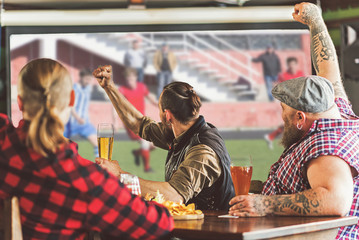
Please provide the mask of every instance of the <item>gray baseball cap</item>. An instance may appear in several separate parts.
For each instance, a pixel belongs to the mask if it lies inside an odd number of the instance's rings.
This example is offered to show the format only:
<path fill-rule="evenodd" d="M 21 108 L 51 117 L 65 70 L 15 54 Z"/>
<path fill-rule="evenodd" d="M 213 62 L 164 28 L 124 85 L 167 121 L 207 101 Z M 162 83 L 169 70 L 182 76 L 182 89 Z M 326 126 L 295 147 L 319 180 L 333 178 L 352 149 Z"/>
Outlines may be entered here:
<path fill-rule="evenodd" d="M 322 77 L 313 75 L 309 76 L 296 78 L 277 84 L 272 90 L 272 94 L 275 98 L 289 106 L 297 110 L 305 112 L 314 113 L 322 112 L 326 111 L 331 108 L 334 104 L 334 90 L 332 85 L 330 81 Z"/>

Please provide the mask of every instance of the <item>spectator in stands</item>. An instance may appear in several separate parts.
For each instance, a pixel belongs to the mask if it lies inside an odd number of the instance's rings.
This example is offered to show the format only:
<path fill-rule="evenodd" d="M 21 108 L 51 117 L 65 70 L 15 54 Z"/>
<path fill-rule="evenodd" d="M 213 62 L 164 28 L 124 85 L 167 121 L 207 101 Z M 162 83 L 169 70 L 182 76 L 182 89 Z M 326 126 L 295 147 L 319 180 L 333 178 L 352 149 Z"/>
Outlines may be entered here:
<path fill-rule="evenodd" d="M 138 196 L 134 195 L 120 182 L 118 178 L 96 164 L 81 157 L 78 153 L 76 143 L 69 141 L 63 136 L 64 124 L 69 117 L 75 96 L 72 90 L 72 82 L 69 72 L 59 63 L 49 59 L 38 59 L 28 63 L 20 72 L 18 86 L 18 105 L 23 114 L 23 118 L 16 129 L 6 115 L 0 114 L 0 199 L 17 196 L 19 200 L 22 228 L 25 239 L 84 239 L 86 233 L 93 230 L 101 232 L 109 239 L 156 239 L 169 234 L 173 227 L 173 221 L 167 209 L 162 206 L 152 202 L 146 202 Z"/>
<path fill-rule="evenodd" d="M 279 83 L 295 78 L 296 78 L 304 76 L 304 75 L 302 71 L 298 69 L 298 61 L 296 57 L 288 57 L 286 61 L 287 65 L 287 70 L 279 75 L 278 80 Z M 267 142 L 268 146 L 272 151 L 273 148 L 273 143 L 274 139 L 278 137 L 282 133 L 284 129 L 284 125 L 282 124 L 276 129 L 270 133 L 265 135 L 264 138 Z"/>
<path fill-rule="evenodd" d="M 154 56 L 153 63 L 154 66 L 157 72 L 157 97 L 159 98 L 164 86 L 165 86 L 172 82 L 172 74 L 176 67 L 177 63 L 176 58 L 173 52 L 172 51 L 171 52 L 167 43 L 163 43 L 161 47 L 161 49 L 157 50 Z"/>
<path fill-rule="evenodd" d="M 273 84 L 277 81 L 278 77 L 278 75 L 281 71 L 281 64 L 278 55 L 276 54 L 274 49 L 272 45 L 268 45 L 266 50 L 267 51 L 257 57 L 252 59 L 253 62 L 260 62 L 262 63 L 264 78 L 267 90 L 268 99 L 271 101 L 275 100 L 274 99 L 271 93 L 272 87 L 273 89 Z"/>
<path fill-rule="evenodd" d="M 327 29 L 320 10 L 316 5 L 309 3 L 302 3 L 295 6 L 293 14 L 293 18 L 309 27 L 311 34 L 311 53 L 313 65 L 318 76 L 311 76 L 296 78 L 277 84 L 272 91 L 274 96 L 280 101 L 283 110 L 282 115 L 285 124 L 285 128 L 282 140 L 285 149 L 277 162 L 272 165 L 261 195 L 246 195 L 238 196 L 231 200 L 230 214 L 244 217 L 255 216 L 275 215 L 286 216 L 292 215 L 303 216 L 359 216 L 359 121 L 359 117 L 355 115 L 350 104 L 342 82 L 336 51 Z M 359 239 L 359 224 L 340 227 L 336 239 Z"/>
<path fill-rule="evenodd" d="M 164 88 L 159 100 L 159 106 L 161 122 L 158 123 L 136 110 L 116 88 L 113 83 L 111 66 L 104 66 L 95 70 L 94 75 L 98 80 L 99 84 L 104 88 L 119 116 L 126 126 L 142 138 L 152 142 L 156 146 L 169 151 L 166 162 L 165 171 L 165 182 L 158 182 L 140 179 L 141 191 L 143 195 L 147 193 L 155 195 L 157 190 L 164 194 L 165 199 L 177 202 L 182 201 L 186 203 L 195 203 L 200 210 L 214 209 L 224 210 L 229 208 L 228 202 L 234 194 L 233 184 L 230 173 L 230 158 L 223 140 L 214 126 L 206 122 L 203 116 L 198 115 L 201 105 L 200 98 L 189 84 L 182 82 L 172 82 Z M 117 161 L 109 161 L 105 159 L 96 159 L 99 164 L 119 176 L 124 172 L 119 166 Z"/>
<path fill-rule="evenodd" d="M 74 84 L 73 88 L 76 95 L 76 99 L 75 104 L 71 111 L 71 115 L 69 120 L 65 127 L 64 136 L 67 138 L 71 138 L 78 135 L 88 140 L 93 145 L 95 158 L 98 156 L 98 146 L 97 141 L 96 128 L 91 124 L 89 116 L 89 109 L 93 84 L 92 84 L 94 79 L 92 75 L 90 70 L 86 69 L 82 69 L 79 74 L 79 82 Z"/>
<path fill-rule="evenodd" d="M 154 95 L 150 93 L 145 84 L 141 83 L 142 82 L 137 82 L 137 73 L 135 69 L 131 68 L 127 68 L 125 72 L 126 85 L 120 87 L 119 90 L 126 98 L 137 110 L 143 114 L 145 114 L 145 98 L 151 103 L 158 107 L 158 103 Z M 151 143 L 141 138 L 128 128 L 126 128 L 128 135 L 131 139 L 140 142 L 140 148 L 132 151 L 135 161 L 135 163 L 138 167 L 140 164 L 140 157 L 142 158 L 144 165 L 144 172 L 154 172 L 150 166 L 150 151 L 154 148 Z M 117 114 L 116 115 L 114 122 L 116 122 Z"/>
<path fill-rule="evenodd" d="M 146 68 L 147 64 L 147 57 L 146 52 L 142 49 L 140 47 L 140 43 L 137 39 L 132 42 L 132 48 L 128 50 L 125 54 L 124 59 L 124 63 L 125 67 L 129 68 L 133 68 L 136 69 L 138 77 L 138 81 L 140 82 L 144 82 L 144 69 Z"/>

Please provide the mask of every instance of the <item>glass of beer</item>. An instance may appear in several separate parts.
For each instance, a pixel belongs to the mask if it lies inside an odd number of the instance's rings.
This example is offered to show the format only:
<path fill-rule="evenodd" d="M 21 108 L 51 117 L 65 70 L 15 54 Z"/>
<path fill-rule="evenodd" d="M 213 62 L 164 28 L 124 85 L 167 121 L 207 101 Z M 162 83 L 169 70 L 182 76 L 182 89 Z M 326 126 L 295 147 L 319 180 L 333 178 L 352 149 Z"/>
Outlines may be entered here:
<path fill-rule="evenodd" d="M 253 170 L 251 157 L 248 159 L 243 158 L 239 159 L 235 159 L 239 161 L 238 165 L 232 162 L 231 169 L 231 174 L 234 187 L 236 196 L 237 195 L 247 195 L 249 191 L 251 181 L 252 173 Z"/>
<path fill-rule="evenodd" d="M 98 124 L 97 132 L 97 136 L 99 152 L 99 157 L 104 159 L 111 160 L 112 159 L 112 155 L 114 138 L 114 129 L 113 124 L 107 123 L 102 123 Z"/>

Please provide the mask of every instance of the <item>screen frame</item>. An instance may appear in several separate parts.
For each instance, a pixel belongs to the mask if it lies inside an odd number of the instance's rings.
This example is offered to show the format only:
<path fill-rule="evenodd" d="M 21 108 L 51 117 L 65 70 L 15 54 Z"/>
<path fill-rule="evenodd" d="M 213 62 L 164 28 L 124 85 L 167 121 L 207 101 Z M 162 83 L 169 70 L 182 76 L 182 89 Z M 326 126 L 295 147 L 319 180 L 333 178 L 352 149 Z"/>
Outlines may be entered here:
<path fill-rule="evenodd" d="M 11 91 L 10 42 L 10 37 L 14 34 L 39 34 L 84 33 L 97 33 L 120 32 L 151 32 L 174 31 L 204 31 L 227 30 L 303 30 L 308 28 L 303 24 L 290 20 L 291 16 L 284 19 L 280 18 L 276 20 L 272 18 L 272 22 L 265 22 L 259 18 L 258 21 L 247 22 L 250 20 L 235 18 L 232 23 L 228 20 L 219 20 L 214 17 L 202 20 L 189 20 L 193 22 L 188 22 L 181 24 L 178 19 L 170 23 L 163 23 L 157 24 L 146 21 L 142 21 L 142 25 L 130 20 L 119 24 L 113 23 L 100 25 L 102 23 L 91 25 L 92 21 L 88 24 L 72 25 L 67 24 L 61 25 L 59 20 L 50 23 L 42 22 L 44 24 L 30 25 L 38 22 L 40 20 L 30 23 L 12 21 L 7 18 L 4 22 L 1 30 L 4 38 L 2 45 L 5 49 L 6 61 L 5 71 L 1 73 L 1 78 L 5 79 L 6 91 L 6 112 L 11 120 Z M 151 10 L 147 10 L 146 15 L 151 15 Z M 164 18 L 156 21 L 159 22 L 164 22 Z M 132 10 L 122 10 L 119 12 L 127 12 Z M 288 12 L 288 7 L 281 12 Z M 21 11 L 16 11 L 17 17 Z M 31 11 L 32 16 L 37 11 Z M 136 12 L 129 15 L 134 17 Z M 203 12 L 203 10 L 198 9 L 199 12 Z M 176 9 L 171 9 L 171 11 L 176 11 Z M 229 11 L 232 13 L 233 9 Z M 237 9 L 242 11 L 244 9 Z M 46 12 L 51 13 L 51 11 Z"/>

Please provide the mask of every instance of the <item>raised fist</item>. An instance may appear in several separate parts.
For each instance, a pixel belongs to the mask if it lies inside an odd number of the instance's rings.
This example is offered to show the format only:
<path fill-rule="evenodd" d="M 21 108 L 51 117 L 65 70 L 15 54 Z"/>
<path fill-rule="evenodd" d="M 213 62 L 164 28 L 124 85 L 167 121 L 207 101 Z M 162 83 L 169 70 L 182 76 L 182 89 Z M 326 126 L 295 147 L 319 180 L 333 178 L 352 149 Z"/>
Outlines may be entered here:
<path fill-rule="evenodd" d="M 92 74 L 97 80 L 100 86 L 103 88 L 111 84 L 112 72 L 112 66 L 110 65 L 104 65 L 106 66 L 101 66 L 94 70 Z"/>
<path fill-rule="evenodd" d="M 322 18 L 320 9 L 314 4 L 306 2 L 302 2 L 304 3 L 296 4 L 294 8 L 294 12 L 292 13 L 293 19 L 306 25 L 311 26 L 315 23 L 320 19 Z"/>

